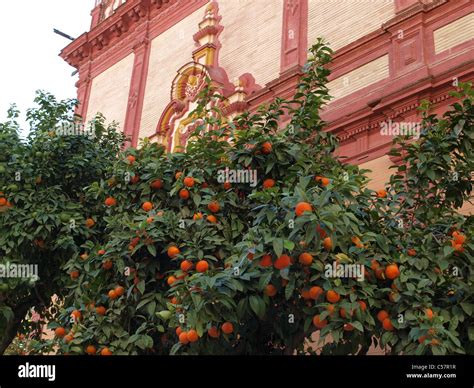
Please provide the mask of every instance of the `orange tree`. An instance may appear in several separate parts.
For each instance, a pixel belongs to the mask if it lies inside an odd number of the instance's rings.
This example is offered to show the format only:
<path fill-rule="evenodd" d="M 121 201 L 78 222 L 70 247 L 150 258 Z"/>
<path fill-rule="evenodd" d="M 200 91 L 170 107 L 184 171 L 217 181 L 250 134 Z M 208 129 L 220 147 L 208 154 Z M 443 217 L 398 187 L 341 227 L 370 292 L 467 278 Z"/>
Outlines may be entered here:
<path fill-rule="evenodd" d="M 325 129 L 318 112 L 329 99 L 326 84 L 331 51 L 320 41 L 315 46 L 293 100 L 278 100 L 253 114 L 247 113 L 228 123 L 210 101 L 223 99 L 207 87 L 195 112 L 196 129 L 185 152 L 166 153 L 162 146 L 145 142 L 141 148 L 120 152 L 107 177 L 101 175 L 84 190 L 89 214 L 94 214 L 96 230 L 63 265 L 64 306 L 51 316 L 50 328 L 56 330 L 55 340 L 34 342 L 32 352 L 44 352 L 54 348 L 62 354 L 297 354 L 319 351 L 324 354 L 365 354 L 372 344 L 383 346 L 388 353 L 421 354 L 472 353 L 472 249 L 472 219 L 455 212 L 471 195 L 473 94 L 468 83 L 456 93 L 460 101 L 442 118 L 431 116 L 427 105 L 419 142 L 396 138 L 393 151 L 404 158 L 387 187 L 369 191 L 364 170 L 341 162 L 332 155 L 337 146 L 336 138 Z M 282 128 L 282 117 L 290 117 L 289 123 Z"/>
<path fill-rule="evenodd" d="M 100 224 L 101 207 L 85 198 L 83 187 L 106 175 L 120 149 L 123 140 L 114 127 L 104 128 L 103 118 L 98 117 L 93 128 L 84 136 L 59 136 L 54 129 L 74 130 L 76 135 L 80 130 L 71 111 L 75 104 L 74 100 L 57 101 L 51 94 L 39 92 L 36 98 L 37 107 L 28 111 L 27 118 L 31 128 L 28 138 L 22 140 L 19 135 L 18 112 L 13 106 L 9 111 L 8 121 L 0 125 L 0 264 L 3 269 L 0 274 L 0 354 L 4 352 L 18 332 L 34 334 L 39 325 L 51 316 L 49 309 L 52 297 L 55 293 L 61 300 L 69 291 L 63 277 L 62 266 L 78 251 L 80 246 L 94 236 L 96 232 L 90 228 L 92 218 Z M 29 276 L 6 275 L 13 265 L 30 266 L 31 272 L 23 275 L 38 275 L 39 279 Z M 41 315 L 38 323 L 24 318 L 32 308 Z"/>

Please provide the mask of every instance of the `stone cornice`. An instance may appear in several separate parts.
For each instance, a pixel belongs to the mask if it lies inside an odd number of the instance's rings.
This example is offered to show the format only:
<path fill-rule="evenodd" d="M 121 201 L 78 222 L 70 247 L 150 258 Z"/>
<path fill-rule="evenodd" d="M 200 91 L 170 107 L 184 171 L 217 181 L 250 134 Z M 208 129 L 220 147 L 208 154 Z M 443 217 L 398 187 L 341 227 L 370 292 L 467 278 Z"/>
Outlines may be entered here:
<path fill-rule="evenodd" d="M 171 7 L 185 10 L 200 2 L 199 0 L 129 0 L 116 9 L 113 14 L 102 21 L 88 32 L 83 34 L 67 46 L 61 51 L 60 56 L 70 65 L 77 68 L 88 60 L 92 60 L 98 55 L 106 51 L 118 41 L 123 39 L 123 36 L 130 34 L 134 31 L 144 22 L 151 19 L 159 21 L 161 15 L 165 13 Z"/>

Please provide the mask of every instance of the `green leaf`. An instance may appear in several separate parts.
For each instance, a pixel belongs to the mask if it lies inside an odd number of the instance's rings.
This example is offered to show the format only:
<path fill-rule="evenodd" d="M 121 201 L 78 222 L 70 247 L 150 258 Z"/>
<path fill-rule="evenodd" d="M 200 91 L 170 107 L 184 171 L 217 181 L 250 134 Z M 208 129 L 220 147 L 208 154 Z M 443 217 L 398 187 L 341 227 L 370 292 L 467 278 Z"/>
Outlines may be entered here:
<path fill-rule="evenodd" d="M 295 247 L 295 243 L 289 240 L 284 240 L 284 244 L 283 245 L 285 249 L 291 252 L 294 248 Z"/>
<path fill-rule="evenodd" d="M 473 315 L 472 314 L 473 308 L 473 304 L 465 302 L 461 303 L 460 304 L 465 313 L 469 316 Z"/>
<path fill-rule="evenodd" d="M 265 304 L 262 299 L 252 294 L 249 298 L 250 306 L 254 313 L 261 319 L 262 319 L 265 313 Z"/>
<path fill-rule="evenodd" d="M 150 244 L 151 245 L 147 245 L 147 249 L 150 254 L 154 257 L 156 257 L 157 251 L 156 252 L 156 247 L 154 245 Z"/>
<path fill-rule="evenodd" d="M 283 239 L 279 238 L 275 238 L 273 241 L 273 248 L 276 256 L 278 257 L 282 255 L 283 251 Z"/>
<path fill-rule="evenodd" d="M 296 278 L 294 276 L 292 277 L 291 277 L 286 287 L 285 288 L 285 296 L 286 300 L 289 300 L 293 294 L 295 287 L 296 282 Z"/>

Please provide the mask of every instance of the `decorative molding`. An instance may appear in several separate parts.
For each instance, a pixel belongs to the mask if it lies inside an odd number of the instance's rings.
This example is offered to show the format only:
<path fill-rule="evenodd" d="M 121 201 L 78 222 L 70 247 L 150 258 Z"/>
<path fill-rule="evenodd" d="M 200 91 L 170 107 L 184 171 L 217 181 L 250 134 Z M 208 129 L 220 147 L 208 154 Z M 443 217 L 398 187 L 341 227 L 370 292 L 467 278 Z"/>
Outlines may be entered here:
<path fill-rule="evenodd" d="M 220 106 L 227 116 L 244 111 L 247 107 L 245 100 L 248 94 L 259 88 L 252 76 L 248 73 L 241 76 L 234 85 L 230 83 L 226 71 L 218 65 L 220 43 L 219 36 L 223 29 L 220 23 L 221 18 L 219 15 L 217 2 L 213 1 L 206 7 L 204 17 L 200 23 L 198 32 L 193 35 L 197 47 L 192 54 L 193 60 L 180 68 L 172 82 L 170 94 L 170 102 L 163 112 L 158 123 L 155 134 L 151 138 L 157 137 L 167 147 L 168 151 L 173 151 L 185 146 L 192 131 L 192 120 L 185 114 L 190 112 L 191 106 L 196 100 L 199 93 L 206 85 L 205 79 L 209 78 L 213 89 L 227 98 Z"/>

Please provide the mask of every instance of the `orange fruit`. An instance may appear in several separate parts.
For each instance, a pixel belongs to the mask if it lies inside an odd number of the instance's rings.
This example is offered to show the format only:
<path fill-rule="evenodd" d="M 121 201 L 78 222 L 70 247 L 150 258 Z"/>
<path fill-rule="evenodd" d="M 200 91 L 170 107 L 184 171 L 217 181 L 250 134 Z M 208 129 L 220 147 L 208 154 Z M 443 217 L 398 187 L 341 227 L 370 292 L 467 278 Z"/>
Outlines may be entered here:
<path fill-rule="evenodd" d="M 216 213 L 220 210 L 220 206 L 218 202 L 217 201 L 213 201 L 208 204 L 208 208 L 211 212 Z"/>
<path fill-rule="evenodd" d="M 132 155 L 128 155 L 126 159 L 128 160 L 129 164 L 133 164 L 136 160 L 136 158 Z"/>
<path fill-rule="evenodd" d="M 310 298 L 315 300 L 319 298 L 323 293 L 323 289 L 321 287 L 317 286 L 314 286 L 310 288 L 309 292 Z"/>
<path fill-rule="evenodd" d="M 7 202 L 6 198 L 1 197 L 0 200 L 0 206 L 5 206 Z"/>
<path fill-rule="evenodd" d="M 311 264 L 313 260 L 313 256 L 310 254 L 305 252 L 305 253 L 300 254 L 299 258 L 299 262 L 303 265 L 307 266 L 311 265 Z"/>
<path fill-rule="evenodd" d="M 130 179 L 130 183 L 133 184 L 135 184 L 139 182 L 140 178 L 140 176 L 136 174 Z"/>
<path fill-rule="evenodd" d="M 435 346 L 439 345 L 440 343 L 440 341 L 438 340 L 439 339 L 433 338 L 430 343 L 430 345 Z"/>
<path fill-rule="evenodd" d="M 170 286 L 172 286 L 177 280 L 178 279 L 174 276 L 169 276 L 167 280 L 167 284 Z"/>
<path fill-rule="evenodd" d="M 173 258 L 180 254 L 180 249 L 175 246 L 170 246 L 167 251 L 168 256 L 171 258 Z"/>
<path fill-rule="evenodd" d="M 417 255 L 415 254 L 417 253 L 415 249 L 411 248 L 412 249 L 408 249 L 407 254 L 412 257 Z"/>
<path fill-rule="evenodd" d="M 234 329 L 233 324 L 230 322 L 225 322 L 221 327 L 224 334 L 229 334 L 233 333 Z"/>
<path fill-rule="evenodd" d="M 185 177 L 183 181 L 183 182 L 185 186 L 190 188 L 194 186 L 194 182 L 195 183 L 193 178 L 191 177 Z"/>
<path fill-rule="evenodd" d="M 304 212 L 311 212 L 312 210 L 312 205 L 306 202 L 300 202 L 296 205 L 295 209 L 295 213 L 298 217 L 302 215 L 303 215 Z"/>
<path fill-rule="evenodd" d="M 326 308 L 326 309 L 329 313 L 329 316 L 333 317 L 332 316 L 334 315 L 335 307 L 333 304 L 329 304 Z"/>
<path fill-rule="evenodd" d="M 231 183 L 229 182 L 224 182 L 223 187 L 225 190 L 229 190 L 231 187 Z"/>
<path fill-rule="evenodd" d="M 301 292 L 301 296 L 304 300 L 308 300 L 312 298 L 311 297 L 308 289 L 303 289 Z"/>
<path fill-rule="evenodd" d="M 183 331 L 181 327 L 177 327 L 175 331 L 177 336 L 179 337 L 179 336 Z"/>
<path fill-rule="evenodd" d="M 360 307 L 360 309 L 364 312 L 365 312 L 367 308 L 367 304 L 363 301 L 358 301 L 358 303 Z"/>
<path fill-rule="evenodd" d="M 272 143 L 271 143 L 267 141 L 263 143 L 261 148 L 261 152 L 266 155 L 270 154 L 272 151 Z"/>
<path fill-rule="evenodd" d="M 112 261 L 108 260 L 107 260 L 102 263 L 102 268 L 105 270 L 110 270 L 113 266 L 113 265 Z"/>
<path fill-rule="evenodd" d="M 177 173 L 176 171 L 175 178 L 177 181 L 181 176 L 183 173 L 179 171 Z"/>
<path fill-rule="evenodd" d="M 319 329 L 323 329 L 328 323 L 329 322 L 325 319 L 321 321 L 319 315 L 315 315 L 312 321 L 315 327 Z"/>
<path fill-rule="evenodd" d="M 348 318 L 347 317 L 346 310 L 343 308 L 342 307 L 339 311 L 340 316 L 344 319 Z M 350 315 L 353 316 L 353 312 L 352 310 Z"/>
<path fill-rule="evenodd" d="M 382 323 L 383 328 L 388 331 L 393 331 L 394 329 L 394 327 L 390 319 L 389 318 L 385 318 Z"/>
<path fill-rule="evenodd" d="M 181 199 L 186 200 L 188 199 L 190 195 L 188 190 L 185 189 L 181 189 L 179 192 L 179 196 Z"/>
<path fill-rule="evenodd" d="M 59 327 L 55 329 L 55 336 L 59 338 L 63 338 L 66 334 L 66 330 L 62 327 Z"/>
<path fill-rule="evenodd" d="M 337 303 L 340 299 L 340 295 L 336 292 L 332 290 L 328 290 L 330 291 L 327 291 L 326 296 L 327 301 L 331 303 Z"/>
<path fill-rule="evenodd" d="M 320 176 L 316 176 L 314 180 L 318 182 L 322 184 L 321 185 L 325 187 L 326 186 L 330 183 L 330 179 L 326 177 Z"/>
<path fill-rule="evenodd" d="M 205 272 L 209 269 L 209 265 L 207 261 L 203 260 L 200 260 L 196 265 L 196 271 L 200 273 L 204 273 Z"/>
<path fill-rule="evenodd" d="M 382 267 L 375 269 L 375 277 L 380 280 L 382 280 L 386 279 L 385 271 L 386 270 Z"/>
<path fill-rule="evenodd" d="M 400 272 L 397 264 L 391 264 L 387 266 L 385 270 L 385 274 L 387 278 L 392 280 L 400 276 Z"/>
<path fill-rule="evenodd" d="M 371 262 L 371 269 L 375 271 L 377 269 L 381 266 L 380 265 L 378 261 L 374 259 L 372 259 Z"/>
<path fill-rule="evenodd" d="M 262 267 L 268 267 L 272 266 L 272 259 L 271 255 L 267 254 L 263 255 L 260 261 L 259 265 Z"/>
<path fill-rule="evenodd" d="M 208 335 L 213 338 L 218 338 L 220 334 L 218 328 L 214 326 L 212 326 L 212 327 L 208 329 Z"/>
<path fill-rule="evenodd" d="M 275 186 L 275 181 L 272 179 L 266 179 L 265 181 L 264 179 L 263 185 L 264 189 L 266 189 L 271 188 Z"/>
<path fill-rule="evenodd" d="M 69 334 L 64 337 L 64 341 L 67 343 L 70 343 L 74 338 L 72 334 Z"/>
<path fill-rule="evenodd" d="M 389 315 L 387 311 L 385 310 L 380 310 L 377 314 L 377 319 L 382 323 L 385 319 L 389 318 Z"/>
<path fill-rule="evenodd" d="M 112 354 L 112 353 L 109 348 L 106 347 L 102 349 L 100 353 L 103 356 L 111 356 Z"/>
<path fill-rule="evenodd" d="M 214 215 L 211 215 L 207 216 L 207 221 L 211 222 L 212 223 L 217 223 L 217 219 Z"/>
<path fill-rule="evenodd" d="M 155 190 L 161 189 L 163 186 L 163 181 L 160 179 L 155 179 L 150 183 L 150 187 Z"/>
<path fill-rule="evenodd" d="M 193 343 L 197 341 L 198 341 L 199 337 L 197 331 L 193 329 L 192 329 L 187 332 L 187 338 L 189 342 Z"/>
<path fill-rule="evenodd" d="M 427 336 L 421 336 L 418 338 L 418 342 L 421 344 L 423 344 L 426 339 L 427 339 Z"/>
<path fill-rule="evenodd" d="M 331 238 L 330 237 L 326 237 L 323 241 L 323 245 L 326 250 L 332 250 L 333 246 L 333 243 Z"/>
<path fill-rule="evenodd" d="M 80 311 L 76 310 L 74 310 L 71 314 L 74 318 L 76 321 L 81 319 L 82 315 Z"/>
<path fill-rule="evenodd" d="M 115 206 L 117 202 L 116 201 L 114 198 L 110 197 L 108 197 L 104 202 L 105 205 L 109 207 Z"/>
<path fill-rule="evenodd" d="M 184 331 L 179 334 L 179 342 L 184 345 L 188 344 L 189 342 L 188 335 L 187 337 L 187 332 L 184 332 Z"/>
<path fill-rule="evenodd" d="M 434 316 L 434 314 L 432 310 L 433 309 L 428 308 L 426 309 L 425 310 L 426 317 L 430 320 L 432 320 Z"/>
<path fill-rule="evenodd" d="M 90 345 L 86 347 L 86 353 L 89 355 L 95 355 L 97 352 L 96 347 L 92 345 Z"/>
<path fill-rule="evenodd" d="M 80 274 L 79 271 L 75 270 L 76 271 L 72 271 L 70 274 L 71 279 L 74 280 L 78 278 Z"/>
<path fill-rule="evenodd" d="M 146 221 L 149 225 L 150 224 L 154 221 L 154 217 L 152 216 L 151 216 L 147 218 Z"/>
<path fill-rule="evenodd" d="M 453 239 L 456 245 L 457 244 L 464 244 L 464 243 L 466 240 L 466 236 L 456 231 L 454 231 L 452 235 Z"/>
<path fill-rule="evenodd" d="M 87 218 L 85 222 L 85 224 L 87 228 L 91 228 L 95 225 L 95 221 L 91 218 Z"/>
<path fill-rule="evenodd" d="M 104 316 L 106 313 L 106 308 L 103 306 L 97 306 L 95 310 L 98 315 Z"/>
<path fill-rule="evenodd" d="M 153 209 L 153 205 L 152 203 L 147 201 L 148 202 L 144 202 L 142 206 L 142 209 L 147 212 L 151 211 Z"/>
<path fill-rule="evenodd" d="M 113 300 L 117 298 L 117 294 L 116 294 L 115 290 L 110 290 L 108 293 L 108 297 Z"/>
<path fill-rule="evenodd" d="M 119 297 L 123 295 L 124 295 L 125 291 L 125 288 L 121 286 L 117 286 L 114 290 L 117 296 Z"/>
<path fill-rule="evenodd" d="M 98 254 L 101 255 L 105 255 L 106 251 L 104 249 L 100 249 L 99 251 L 98 249 Z"/>
<path fill-rule="evenodd" d="M 193 220 L 197 221 L 198 220 L 202 219 L 203 216 L 202 213 L 198 212 L 197 214 L 196 212 L 193 216 Z"/>
<path fill-rule="evenodd" d="M 271 284 L 268 284 L 265 289 L 264 294 L 270 297 L 276 296 L 277 290 L 275 286 Z"/>
<path fill-rule="evenodd" d="M 288 267 L 291 263 L 291 259 L 288 255 L 284 254 L 277 258 L 274 264 L 274 267 L 277 269 L 281 270 Z"/>
<path fill-rule="evenodd" d="M 183 272 L 187 272 L 193 267 L 193 263 L 189 260 L 185 260 L 181 262 L 180 267 Z"/>
<path fill-rule="evenodd" d="M 387 195 L 387 191 L 384 189 L 380 189 L 382 190 L 378 190 L 377 193 L 377 197 L 380 198 L 385 198 Z"/>
<path fill-rule="evenodd" d="M 353 325 L 349 323 L 345 323 L 343 326 L 343 329 L 346 331 L 353 331 L 354 329 Z"/>
<path fill-rule="evenodd" d="M 451 240 L 451 244 L 453 249 L 457 252 L 462 252 L 460 253 L 464 252 L 464 246 L 463 248 L 462 244 L 456 244 L 455 240 Z"/>

